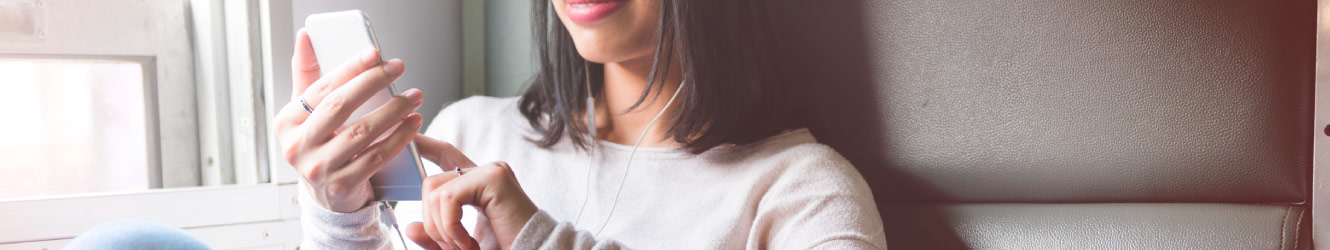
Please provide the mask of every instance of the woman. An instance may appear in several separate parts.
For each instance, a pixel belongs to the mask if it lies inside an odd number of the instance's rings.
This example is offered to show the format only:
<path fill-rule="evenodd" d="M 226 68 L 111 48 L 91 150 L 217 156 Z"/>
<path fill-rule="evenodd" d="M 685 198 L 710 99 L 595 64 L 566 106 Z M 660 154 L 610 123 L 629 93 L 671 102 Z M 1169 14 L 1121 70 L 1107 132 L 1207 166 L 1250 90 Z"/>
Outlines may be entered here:
<path fill-rule="evenodd" d="M 783 85 L 772 76 L 769 16 L 763 0 L 535 0 L 532 19 L 541 67 L 529 90 L 519 98 L 472 97 L 452 104 L 439 114 L 425 135 L 417 135 L 422 116 L 411 113 L 423 98 L 418 90 L 408 90 L 383 107 L 343 128 L 348 112 L 405 72 L 403 63 L 396 59 L 375 66 L 376 51 L 367 51 L 363 60 L 332 70 L 322 80 L 306 35 L 300 31 L 293 63 L 295 97 L 313 109 L 308 113 L 299 102 L 288 105 L 279 115 L 276 129 L 288 160 L 303 176 L 305 248 L 387 248 L 392 238 L 380 222 L 367 178 L 414 139 L 423 157 L 443 168 L 431 168 L 420 207 L 423 220 L 406 226 L 408 238 L 424 248 L 580 249 L 655 248 L 690 249 L 743 248 L 772 249 L 886 249 L 882 225 L 869 189 L 855 169 L 831 148 L 818 144 L 807 130 L 792 128 Z M 477 226 L 469 234 L 461 222 L 463 204 L 481 211 Z M 371 144 L 378 134 L 391 134 L 386 140 Z M 474 167 L 472 160 L 496 162 Z"/>

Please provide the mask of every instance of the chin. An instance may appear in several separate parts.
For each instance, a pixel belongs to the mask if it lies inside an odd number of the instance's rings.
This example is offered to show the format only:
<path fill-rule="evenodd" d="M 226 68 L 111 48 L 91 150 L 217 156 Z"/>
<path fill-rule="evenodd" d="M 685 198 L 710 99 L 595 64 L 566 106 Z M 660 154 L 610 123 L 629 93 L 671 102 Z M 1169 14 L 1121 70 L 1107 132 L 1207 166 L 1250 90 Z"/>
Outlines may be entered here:
<path fill-rule="evenodd" d="M 625 60 L 614 53 L 606 53 L 608 52 L 592 49 L 583 49 L 583 46 L 578 46 L 578 53 L 586 60 L 590 62 L 603 64 L 617 62 Z"/>
<path fill-rule="evenodd" d="M 641 49 L 642 46 L 621 46 L 625 44 L 607 43 L 600 41 L 585 41 L 574 38 L 574 43 L 577 50 L 578 54 L 588 61 L 602 64 L 620 62 L 643 56 L 648 55 L 653 51 L 649 48 L 645 50 Z"/>
<path fill-rule="evenodd" d="M 588 61 L 602 64 L 621 62 L 650 56 L 654 49 L 657 42 L 655 38 L 658 28 L 655 22 L 659 15 L 653 15 L 660 10 L 647 7 L 658 4 L 658 2 L 648 1 L 607 0 L 613 2 L 622 2 L 623 6 L 607 13 L 597 19 L 591 20 L 576 21 L 567 14 L 569 6 L 558 6 L 568 1 L 556 1 L 556 9 L 558 17 L 571 37 L 579 54 Z"/>

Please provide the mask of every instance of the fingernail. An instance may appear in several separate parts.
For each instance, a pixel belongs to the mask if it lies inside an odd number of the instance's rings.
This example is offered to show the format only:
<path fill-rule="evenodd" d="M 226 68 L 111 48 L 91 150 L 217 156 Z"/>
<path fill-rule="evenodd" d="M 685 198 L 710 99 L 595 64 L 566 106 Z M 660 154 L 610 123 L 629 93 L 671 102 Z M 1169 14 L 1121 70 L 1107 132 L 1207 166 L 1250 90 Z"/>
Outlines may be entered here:
<path fill-rule="evenodd" d="M 408 115 L 406 119 L 411 122 L 417 125 L 420 125 L 423 120 L 423 116 L 418 113 L 413 113 Z"/>
<path fill-rule="evenodd" d="M 361 57 L 363 63 L 368 64 L 375 63 L 375 62 L 378 58 L 377 54 L 377 50 L 370 48 L 372 49 L 367 49 L 366 51 L 362 52 Z"/>
<path fill-rule="evenodd" d="M 394 75 L 401 74 L 404 69 L 404 65 L 400 59 L 393 59 L 384 64 L 384 68 L 385 72 Z"/>
<path fill-rule="evenodd" d="M 422 93 L 419 89 L 413 88 L 412 88 L 403 93 L 402 95 L 410 100 L 412 100 L 414 104 L 418 104 L 422 102 L 423 98 L 421 98 L 422 94 Z"/>

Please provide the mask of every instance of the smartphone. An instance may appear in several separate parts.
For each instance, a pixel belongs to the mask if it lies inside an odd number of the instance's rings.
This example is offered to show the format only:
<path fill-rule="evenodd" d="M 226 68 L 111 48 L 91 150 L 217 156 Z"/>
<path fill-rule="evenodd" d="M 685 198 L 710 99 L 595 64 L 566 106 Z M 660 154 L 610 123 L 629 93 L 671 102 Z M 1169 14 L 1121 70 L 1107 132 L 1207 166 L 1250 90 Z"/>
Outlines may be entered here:
<path fill-rule="evenodd" d="M 360 10 L 345 11 L 315 14 L 308 16 L 305 21 L 305 26 L 320 67 L 324 73 L 338 68 L 344 63 L 369 48 L 380 49 L 372 28 L 368 16 Z M 411 142 L 404 150 L 389 161 L 388 165 L 371 177 L 370 182 L 377 199 L 391 201 L 416 201 L 421 199 L 421 190 L 425 172 L 415 144 Z M 372 97 L 354 112 L 343 126 L 357 120 L 361 117 L 386 104 L 398 93 L 394 85 L 390 86 L 379 94 Z M 389 134 L 379 136 L 376 141 L 385 139 Z M 380 52 L 379 63 L 383 63 Z M 396 127 L 386 130 L 394 131 Z"/>

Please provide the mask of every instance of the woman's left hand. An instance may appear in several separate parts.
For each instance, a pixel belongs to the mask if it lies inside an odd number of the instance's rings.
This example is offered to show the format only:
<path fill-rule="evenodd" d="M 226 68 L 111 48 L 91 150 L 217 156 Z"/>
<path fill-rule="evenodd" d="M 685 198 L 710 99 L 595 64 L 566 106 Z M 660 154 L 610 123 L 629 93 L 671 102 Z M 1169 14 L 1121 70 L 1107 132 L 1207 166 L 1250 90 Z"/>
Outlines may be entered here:
<path fill-rule="evenodd" d="M 525 223 L 537 212 L 537 208 L 524 192 L 507 163 L 498 162 L 477 166 L 458 151 L 451 144 L 418 134 L 415 140 L 422 157 L 434 162 L 449 172 L 428 177 L 424 182 L 422 197 L 423 222 L 409 224 L 406 231 L 411 239 L 421 246 L 432 249 L 480 249 L 480 245 L 493 246 L 503 249 L 509 249 Z M 461 223 L 462 205 L 471 205 L 480 211 L 477 232 L 478 240 L 471 237 Z M 451 171 L 457 167 L 464 169 L 460 175 Z"/>

